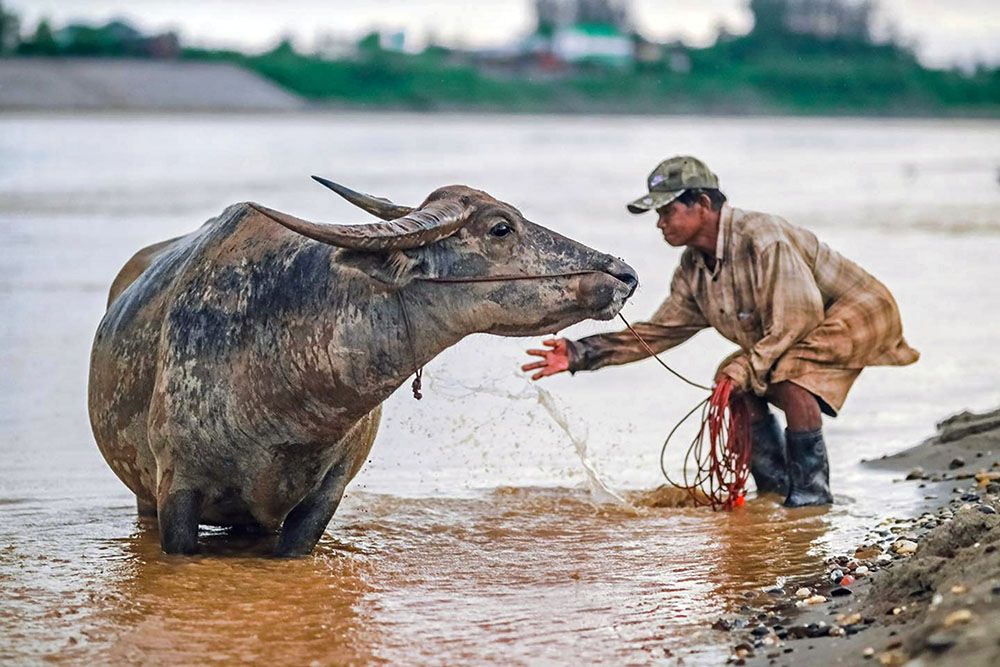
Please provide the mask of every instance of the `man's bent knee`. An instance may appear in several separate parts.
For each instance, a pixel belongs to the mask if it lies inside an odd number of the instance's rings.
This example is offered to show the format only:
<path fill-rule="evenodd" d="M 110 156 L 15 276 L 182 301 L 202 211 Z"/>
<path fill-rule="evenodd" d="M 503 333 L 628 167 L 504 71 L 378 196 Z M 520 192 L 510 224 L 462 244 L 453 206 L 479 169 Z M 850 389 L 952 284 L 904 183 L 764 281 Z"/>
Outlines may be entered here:
<path fill-rule="evenodd" d="M 789 430 L 796 431 L 814 430 L 822 427 L 821 411 L 818 400 L 812 393 L 800 386 L 788 381 L 783 381 L 770 386 L 767 393 L 767 398 L 785 413 L 787 423 Z"/>

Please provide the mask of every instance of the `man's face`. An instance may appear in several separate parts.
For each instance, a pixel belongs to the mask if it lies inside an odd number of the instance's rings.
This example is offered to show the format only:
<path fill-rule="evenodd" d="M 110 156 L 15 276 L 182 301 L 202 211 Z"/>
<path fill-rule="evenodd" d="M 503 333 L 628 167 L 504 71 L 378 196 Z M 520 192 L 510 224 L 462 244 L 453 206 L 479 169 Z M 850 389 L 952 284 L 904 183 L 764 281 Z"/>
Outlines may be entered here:
<path fill-rule="evenodd" d="M 657 226 L 661 231 L 666 242 L 670 245 L 676 247 L 685 246 L 698 234 L 703 222 L 703 207 L 697 203 L 691 206 L 675 201 L 655 210 L 659 216 Z"/>

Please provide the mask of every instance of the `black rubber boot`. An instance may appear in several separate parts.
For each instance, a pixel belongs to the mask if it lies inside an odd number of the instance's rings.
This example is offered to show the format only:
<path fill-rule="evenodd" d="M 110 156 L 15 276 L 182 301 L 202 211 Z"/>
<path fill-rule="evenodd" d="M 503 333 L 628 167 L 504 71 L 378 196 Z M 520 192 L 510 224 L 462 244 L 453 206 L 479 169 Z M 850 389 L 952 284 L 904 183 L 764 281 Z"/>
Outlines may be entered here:
<path fill-rule="evenodd" d="M 809 505 L 824 505 L 831 504 L 833 500 L 829 485 L 829 466 L 822 428 L 811 431 L 795 432 L 786 430 L 786 447 L 788 460 L 789 492 L 784 504 L 787 508 Z"/>
<path fill-rule="evenodd" d="M 775 493 L 784 496 L 788 493 L 788 475 L 786 467 L 786 445 L 783 431 L 774 414 L 769 412 L 767 417 L 752 426 L 752 442 L 750 464 L 750 471 L 756 484 L 758 495 L 765 493 Z"/>

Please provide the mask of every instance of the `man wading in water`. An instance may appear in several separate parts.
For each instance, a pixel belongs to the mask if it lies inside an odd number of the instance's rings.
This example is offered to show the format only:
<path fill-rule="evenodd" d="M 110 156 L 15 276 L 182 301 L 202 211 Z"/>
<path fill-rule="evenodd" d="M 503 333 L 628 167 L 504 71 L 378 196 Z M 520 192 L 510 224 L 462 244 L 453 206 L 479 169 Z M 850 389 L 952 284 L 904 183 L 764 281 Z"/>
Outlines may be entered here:
<path fill-rule="evenodd" d="M 664 161 L 648 176 L 648 194 L 627 205 L 631 213 L 658 212 L 657 226 L 670 246 L 687 246 L 672 279 L 670 294 L 648 322 L 634 324 L 634 329 L 657 354 L 678 345 L 709 326 L 742 348 L 721 362 L 715 381 L 728 377 L 740 391 L 733 400 L 745 401 L 752 421 L 751 472 L 759 492 L 784 494 L 786 507 L 831 504 L 827 453 L 822 430 L 821 412 L 835 418 L 860 371 L 870 365 L 906 365 L 915 362 L 920 354 L 904 341 L 898 308 L 889 290 L 859 266 L 829 248 L 813 234 L 776 216 L 729 207 L 715 175 L 697 158 L 681 156 Z M 567 371 L 593 370 L 643 359 L 650 354 L 629 330 L 591 336 L 575 341 L 560 339 L 542 341 L 548 349 L 527 351 L 543 360 L 523 365 L 523 371 L 534 371 L 533 380 Z M 785 413 L 787 427 L 783 434 L 768 404 L 773 404 Z"/>

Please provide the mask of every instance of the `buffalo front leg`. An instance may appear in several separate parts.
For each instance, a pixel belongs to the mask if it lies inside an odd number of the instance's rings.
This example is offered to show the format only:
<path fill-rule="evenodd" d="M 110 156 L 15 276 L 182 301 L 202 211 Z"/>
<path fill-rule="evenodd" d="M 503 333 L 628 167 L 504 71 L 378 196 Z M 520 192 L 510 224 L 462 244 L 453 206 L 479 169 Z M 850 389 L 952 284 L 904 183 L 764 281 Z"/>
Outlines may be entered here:
<path fill-rule="evenodd" d="M 157 508 L 156 503 L 145 500 L 137 495 L 136 499 L 137 513 L 139 517 L 156 519 L 157 515 Z"/>
<path fill-rule="evenodd" d="M 302 556 L 311 553 L 338 507 L 350 477 L 345 467 L 339 465 L 333 467 L 325 476 L 319 488 L 302 500 L 288 515 L 284 521 L 274 555 L 282 558 Z"/>
<path fill-rule="evenodd" d="M 202 499 L 202 492 L 189 488 L 179 488 L 168 483 L 164 485 L 161 481 L 161 489 L 158 494 L 157 513 L 162 551 L 168 554 L 193 554 L 197 552 L 198 525 L 200 518 Z"/>

